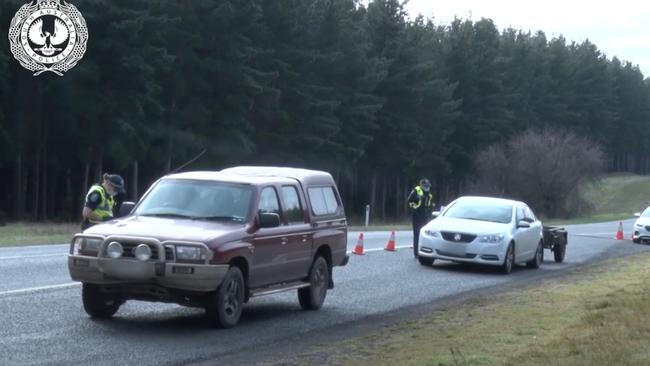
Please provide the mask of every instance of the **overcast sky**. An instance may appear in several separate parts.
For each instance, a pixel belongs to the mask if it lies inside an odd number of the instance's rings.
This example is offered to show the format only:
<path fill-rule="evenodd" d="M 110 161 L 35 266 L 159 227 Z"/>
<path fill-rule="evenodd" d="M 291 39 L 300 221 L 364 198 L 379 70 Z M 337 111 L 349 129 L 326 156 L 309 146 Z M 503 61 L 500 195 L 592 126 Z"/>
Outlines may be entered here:
<path fill-rule="evenodd" d="M 500 31 L 507 27 L 533 31 L 542 30 L 549 40 L 562 34 L 568 41 L 581 42 L 588 39 L 611 60 L 613 56 L 639 66 L 645 77 L 650 76 L 650 2 L 639 0 L 594 1 L 574 0 L 515 1 L 509 0 L 410 0 L 406 7 L 411 17 L 421 13 L 428 18 L 433 18 L 435 24 L 447 25 L 457 16 L 464 19 L 478 20 L 483 17 L 492 19 Z"/>

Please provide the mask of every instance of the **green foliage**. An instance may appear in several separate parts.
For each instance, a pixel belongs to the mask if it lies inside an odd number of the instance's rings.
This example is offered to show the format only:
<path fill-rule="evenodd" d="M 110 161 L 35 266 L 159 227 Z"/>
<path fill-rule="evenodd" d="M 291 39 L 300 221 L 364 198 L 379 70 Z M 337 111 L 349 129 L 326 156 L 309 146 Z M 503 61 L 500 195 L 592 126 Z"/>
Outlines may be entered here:
<path fill-rule="evenodd" d="M 647 143 L 650 132 L 650 89 L 642 73 L 629 62 L 606 58 L 592 42 L 569 43 L 562 37 L 547 39 L 544 34 L 511 29 L 500 31 L 490 19 L 470 20 L 457 19 L 445 26 L 423 18 L 408 19 L 401 0 L 208 0 L 176 1 L 118 0 L 77 0 L 73 2 L 87 19 L 90 37 L 85 57 L 64 78 L 46 74 L 36 78 L 13 61 L 7 47 L 0 49 L 0 173 L 13 178 L 0 183 L 6 195 L 0 196 L 0 209 L 16 217 L 26 211 L 34 217 L 67 216 L 76 211 L 86 186 L 101 170 L 120 173 L 132 181 L 137 168 L 139 192 L 158 177 L 175 169 L 205 150 L 206 154 L 185 169 L 216 169 L 237 164 L 293 165 L 328 170 L 338 179 L 351 215 L 379 196 L 388 215 L 401 216 L 404 190 L 423 175 L 435 182 L 436 201 L 443 204 L 462 192 L 476 174 L 475 153 L 533 127 L 561 128 L 596 141 L 610 158 L 608 169 L 646 173 L 650 167 Z M 7 25 L 24 1 L 14 0 L 0 3 L 0 19 Z M 371 176 L 377 177 L 377 189 L 369 188 Z"/>

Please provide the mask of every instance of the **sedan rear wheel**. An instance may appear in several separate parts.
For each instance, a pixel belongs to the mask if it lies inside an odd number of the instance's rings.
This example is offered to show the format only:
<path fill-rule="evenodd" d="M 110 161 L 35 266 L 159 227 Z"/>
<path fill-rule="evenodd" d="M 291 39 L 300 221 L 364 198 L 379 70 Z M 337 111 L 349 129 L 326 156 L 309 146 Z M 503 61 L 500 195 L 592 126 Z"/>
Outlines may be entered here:
<path fill-rule="evenodd" d="M 543 243 L 540 239 L 540 241 L 538 244 L 534 258 L 530 260 L 532 261 L 527 262 L 527 267 L 530 268 L 536 269 L 540 267 L 540 266 L 543 261 Z"/>
<path fill-rule="evenodd" d="M 508 247 L 505 255 L 504 262 L 502 265 L 501 269 L 504 274 L 510 274 L 514 265 L 515 258 L 514 251 L 514 245 L 511 243 Z"/>

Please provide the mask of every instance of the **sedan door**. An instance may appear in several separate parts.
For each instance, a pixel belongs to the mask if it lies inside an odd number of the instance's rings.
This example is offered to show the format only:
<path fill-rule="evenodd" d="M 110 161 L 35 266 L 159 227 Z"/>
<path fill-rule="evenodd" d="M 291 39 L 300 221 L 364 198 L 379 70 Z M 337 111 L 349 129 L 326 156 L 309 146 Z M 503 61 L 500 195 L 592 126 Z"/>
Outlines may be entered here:
<path fill-rule="evenodd" d="M 526 205 L 524 205 L 524 210 L 525 220 L 530 222 L 531 226 L 530 230 L 531 236 L 530 241 L 532 256 L 534 256 L 536 252 L 537 247 L 542 237 L 543 226 L 542 222 L 538 220 L 530 208 Z"/>
<path fill-rule="evenodd" d="M 517 206 L 516 211 L 516 219 L 515 223 L 516 227 L 515 236 L 515 259 L 518 263 L 529 260 L 534 255 L 537 242 L 535 239 L 535 235 L 536 231 L 534 230 L 533 223 L 528 222 L 532 227 L 519 227 L 519 222 L 524 221 L 529 222 L 526 218 L 525 210 L 524 206 Z"/>

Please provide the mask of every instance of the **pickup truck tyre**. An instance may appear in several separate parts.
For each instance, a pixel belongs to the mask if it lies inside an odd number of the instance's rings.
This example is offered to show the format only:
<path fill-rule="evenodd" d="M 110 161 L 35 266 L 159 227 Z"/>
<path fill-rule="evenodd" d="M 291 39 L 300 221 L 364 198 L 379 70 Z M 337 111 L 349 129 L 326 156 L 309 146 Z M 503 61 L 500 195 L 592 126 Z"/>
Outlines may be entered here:
<path fill-rule="evenodd" d="M 430 266 L 434 263 L 435 259 L 433 258 L 418 256 L 418 260 L 421 265 L 426 266 Z"/>
<path fill-rule="evenodd" d="M 236 325 L 239 321 L 243 309 L 244 299 L 244 282 L 241 270 L 236 266 L 231 266 L 227 272 L 221 284 L 208 303 L 206 307 L 206 312 L 211 322 L 218 327 L 223 328 L 230 328 Z"/>
<path fill-rule="evenodd" d="M 330 279 L 330 269 L 328 263 L 323 257 L 319 256 L 314 261 L 310 269 L 308 279 L 310 286 L 298 289 L 298 297 L 301 307 L 306 310 L 316 310 L 320 309 L 325 299 Z"/>
<path fill-rule="evenodd" d="M 515 258 L 514 251 L 514 247 L 513 243 L 510 243 L 506 251 L 506 256 L 505 254 L 504 262 L 501 267 L 501 271 L 505 274 L 510 274 L 514 265 Z"/>
<path fill-rule="evenodd" d="M 566 247 L 566 246 L 561 244 L 557 244 L 553 249 L 554 257 L 555 262 L 560 263 L 562 263 L 565 257 Z"/>
<path fill-rule="evenodd" d="M 538 244 L 534 258 L 527 262 L 527 267 L 530 268 L 535 269 L 539 268 L 541 264 L 543 261 L 543 254 L 544 250 L 543 243 L 540 239 L 540 241 Z"/>
<path fill-rule="evenodd" d="M 121 301 L 113 296 L 110 296 L 102 292 L 99 286 L 87 283 L 82 283 L 82 300 L 84 309 L 88 315 L 89 315 L 93 318 L 106 319 L 110 319 L 118 310 L 122 303 Z"/>

